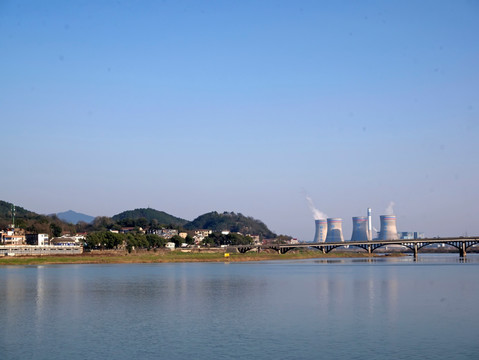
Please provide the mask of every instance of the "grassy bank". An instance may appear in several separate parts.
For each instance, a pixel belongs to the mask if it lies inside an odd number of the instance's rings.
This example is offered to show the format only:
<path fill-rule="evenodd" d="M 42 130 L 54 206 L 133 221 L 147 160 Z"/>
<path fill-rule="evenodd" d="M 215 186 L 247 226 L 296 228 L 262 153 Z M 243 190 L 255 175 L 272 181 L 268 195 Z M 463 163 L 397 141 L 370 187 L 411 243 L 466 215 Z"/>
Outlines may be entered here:
<path fill-rule="evenodd" d="M 107 253 L 102 254 L 101 252 L 95 254 L 87 253 L 77 255 L 61 256 L 54 255 L 44 256 L 29 256 L 7 257 L 0 258 L 0 265 L 31 265 L 54 264 L 109 264 L 132 263 L 163 263 L 186 262 L 228 262 L 251 261 L 278 260 L 286 260 L 316 258 L 335 258 L 342 257 L 355 258 L 370 257 L 375 256 L 360 252 L 356 253 L 348 252 L 334 252 L 327 254 L 323 254 L 318 251 L 305 251 L 291 252 L 283 254 L 265 252 L 259 253 L 245 253 L 247 254 L 234 253 L 230 254 L 229 258 L 225 258 L 223 253 L 185 253 L 177 251 L 169 252 L 152 252 L 132 253 L 119 253 L 115 254 Z"/>

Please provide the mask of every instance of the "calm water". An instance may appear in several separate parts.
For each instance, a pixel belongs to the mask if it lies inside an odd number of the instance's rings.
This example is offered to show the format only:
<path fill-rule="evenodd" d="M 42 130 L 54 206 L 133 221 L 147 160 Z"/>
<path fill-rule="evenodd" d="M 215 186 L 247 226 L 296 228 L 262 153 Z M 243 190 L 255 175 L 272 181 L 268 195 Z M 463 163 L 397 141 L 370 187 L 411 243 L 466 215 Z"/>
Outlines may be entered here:
<path fill-rule="evenodd" d="M 327 359 L 336 358 L 359 359 L 479 359 L 479 256 L 469 255 L 466 263 L 459 262 L 458 254 L 447 256 L 420 256 L 420 261 L 414 263 L 411 257 L 397 259 L 383 258 L 370 260 L 348 259 L 237 263 L 86 265 L 0 267 L 0 359 L 7 359 L 262 359 Z"/>

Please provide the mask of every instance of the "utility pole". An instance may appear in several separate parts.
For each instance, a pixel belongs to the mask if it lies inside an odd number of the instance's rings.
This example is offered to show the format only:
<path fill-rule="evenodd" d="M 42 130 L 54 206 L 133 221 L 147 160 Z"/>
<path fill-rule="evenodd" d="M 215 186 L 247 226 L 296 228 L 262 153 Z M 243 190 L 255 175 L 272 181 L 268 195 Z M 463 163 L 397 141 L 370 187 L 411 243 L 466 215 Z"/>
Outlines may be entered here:
<path fill-rule="evenodd" d="M 15 228 L 15 206 L 16 205 L 12 204 L 12 225 L 14 231 Z"/>

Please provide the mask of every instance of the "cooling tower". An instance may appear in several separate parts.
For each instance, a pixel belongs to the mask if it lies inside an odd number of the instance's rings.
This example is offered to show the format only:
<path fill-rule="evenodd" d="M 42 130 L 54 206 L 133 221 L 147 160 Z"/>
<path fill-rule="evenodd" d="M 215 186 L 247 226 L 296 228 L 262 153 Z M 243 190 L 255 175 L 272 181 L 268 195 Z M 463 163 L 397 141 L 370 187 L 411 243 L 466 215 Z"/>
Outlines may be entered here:
<path fill-rule="evenodd" d="M 358 217 L 354 217 L 352 218 L 353 222 L 353 230 L 352 234 L 351 241 L 367 241 L 368 239 L 368 217 L 364 216 L 360 216 Z"/>
<path fill-rule="evenodd" d="M 380 218 L 380 227 L 379 240 L 394 240 L 398 239 L 398 234 L 396 224 L 396 216 L 394 215 L 381 215 Z"/>
<path fill-rule="evenodd" d="M 368 239 L 369 241 L 372 240 L 372 223 L 371 208 L 369 208 L 367 209 L 368 223 Z"/>
<path fill-rule="evenodd" d="M 313 242 L 316 243 L 324 242 L 326 238 L 327 232 L 327 221 L 324 219 L 318 219 L 320 220 L 315 220 L 315 234 Z"/>
<path fill-rule="evenodd" d="M 327 227 L 328 227 L 327 231 L 326 242 L 335 242 L 344 241 L 344 240 L 342 232 L 342 219 L 340 218 L 328 218 L 327 221 Z"/>

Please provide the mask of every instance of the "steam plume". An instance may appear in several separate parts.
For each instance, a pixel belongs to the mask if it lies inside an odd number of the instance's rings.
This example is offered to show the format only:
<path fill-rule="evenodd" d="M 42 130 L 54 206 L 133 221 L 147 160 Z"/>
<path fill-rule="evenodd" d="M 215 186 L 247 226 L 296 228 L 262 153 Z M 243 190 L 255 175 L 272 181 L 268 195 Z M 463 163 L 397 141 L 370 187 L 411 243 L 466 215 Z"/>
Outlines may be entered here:
<path fill-rule="evenodd" d="M 308 203 L 308 205 L 313 215 L 313 217 L 315 220 L 326 219 L 327 217 L 327 215 L 316 208 L 312 200 L 309 196 L 306 196 L 306 199 Z"/>
<path fill-rule="evenodd" d="M 393 208 L 395 204 L 393 201 L 391 201 L 386 209 L 386 215 L 394 215 L 394 210 Z"/>

